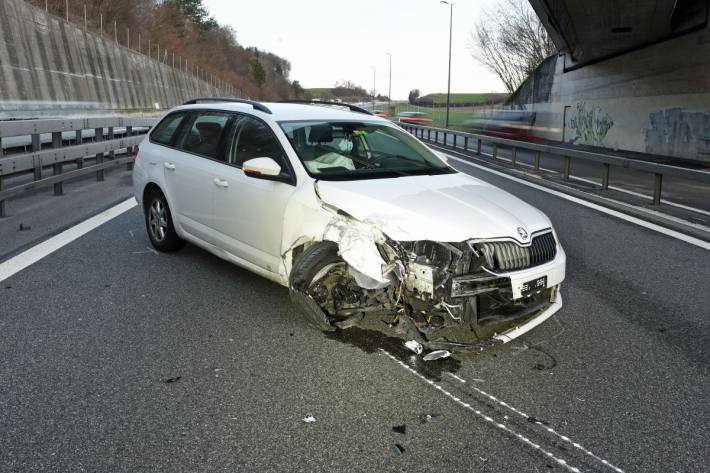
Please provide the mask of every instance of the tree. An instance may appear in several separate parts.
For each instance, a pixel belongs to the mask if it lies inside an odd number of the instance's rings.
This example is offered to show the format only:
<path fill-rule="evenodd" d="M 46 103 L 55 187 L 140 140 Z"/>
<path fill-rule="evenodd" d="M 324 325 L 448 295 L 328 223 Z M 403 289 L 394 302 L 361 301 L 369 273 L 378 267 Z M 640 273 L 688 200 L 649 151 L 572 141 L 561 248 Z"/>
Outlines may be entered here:
<path fill-rule="evenodd" d="M 251 61 L 252 71 L 252 76 L 254 80 L 260 89 L 262 87 L 266 79 L 266 73 L 264 68 L 260 60 L 256 57 Z"/>
<path fill-rule="evenodd" d="M 168 0 L 167 4 L 173 4 L 181 13 L 204 31 L 209 31 L 216 28 L 218 25 L 215 19 L 209 16 L 207 8 L 203 5 L 202 0 Z"/>
<path fill-rule="evenodd" d="M 408 100 L 410 104 L 414 105 L 419 97 L 420 97 L 421 93 L 419 89 L 414 89 L 409 92 L 409 95 Z"/>
<path fill-rule="evenodd" d="M 510 93 L 515 92 L 522 83 L 531 75 L 544 59 L 555 53 L 556 49 L 542 23 L 530 6 L 527 0 L 503 0 L 494 7 L 483 11 L 483 15 L 470 35 L 469 51 L 473 57 L 497 75 Z"/>

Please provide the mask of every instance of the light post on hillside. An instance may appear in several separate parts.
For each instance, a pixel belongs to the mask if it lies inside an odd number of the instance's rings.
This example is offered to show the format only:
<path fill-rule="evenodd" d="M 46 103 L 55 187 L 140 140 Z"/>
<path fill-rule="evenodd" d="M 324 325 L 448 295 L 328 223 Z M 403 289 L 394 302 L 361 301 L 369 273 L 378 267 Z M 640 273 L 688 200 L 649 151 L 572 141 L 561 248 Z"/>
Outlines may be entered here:
<path fill-rule="evenodd" d="M 391 104 L 392 78 L 392 54 L 390 53 L 384 53 L 389 56 L 389 72 L 388 103 L 388 108 L 391 109 Z M 389 113 L 391 110 L 387 112 Z"/>
<path fill-rule="evenodd" d="M 450 30 L 449 53 L 448 80 L 447 98 L 446 111 L 446 118 L 445 127 L 448 128 L 449 126 L 450 99 L 451 81 L 451 69 L 452 47 L 452 36 L 453 14 L 453 6 L 456 4 L 443 0 L 441 0 L 442 5 L 443 4 L 449 5 L 450 9 Z"/>
<path fill-rule="evenodd" d="M 372 94 L 373 108 L 373 112 L 375 111 L 376 105 L 376 68 L 375 66 L 371 66 L 371 67 L 373 71 L 373 87 Z"/>

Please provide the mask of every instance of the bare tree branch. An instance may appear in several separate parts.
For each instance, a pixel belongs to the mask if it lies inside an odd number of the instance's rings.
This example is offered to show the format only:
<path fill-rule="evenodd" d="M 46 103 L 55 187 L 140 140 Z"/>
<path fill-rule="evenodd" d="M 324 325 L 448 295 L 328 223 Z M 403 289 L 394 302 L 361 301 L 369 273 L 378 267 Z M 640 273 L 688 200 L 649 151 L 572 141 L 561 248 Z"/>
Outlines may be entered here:
<path fill-rule="evenodd" d="M 470 35 L 469 50 L 472 56 L 497 75 L 504 84 L 509 93 L 513 93 L 539 65 L 547 57 L 555 53 L 556 49 L 542 24 L 526 0 L 501 0 L 501 2 L 491 9 L 484 10 L 483 15 Z"/>

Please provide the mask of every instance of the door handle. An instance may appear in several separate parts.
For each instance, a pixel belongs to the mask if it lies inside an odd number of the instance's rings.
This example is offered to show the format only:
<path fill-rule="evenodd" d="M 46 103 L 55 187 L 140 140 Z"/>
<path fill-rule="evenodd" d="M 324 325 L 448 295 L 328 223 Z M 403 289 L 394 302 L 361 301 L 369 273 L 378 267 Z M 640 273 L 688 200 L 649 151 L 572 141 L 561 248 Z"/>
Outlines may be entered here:
<path fill-rule="evenodd" d="M 173 171 L 176 169 L 176 166 L 172 163 L 165 162 L 164 165 L 165 169 Z"/>
<path fill-rule="evenodd" d="M 229 185 L 228 181 L 217 178 L 215 178 L 214 181 L 213 181 L 216 186 L 224 188 L 228 188 L 229 186 Z"/>

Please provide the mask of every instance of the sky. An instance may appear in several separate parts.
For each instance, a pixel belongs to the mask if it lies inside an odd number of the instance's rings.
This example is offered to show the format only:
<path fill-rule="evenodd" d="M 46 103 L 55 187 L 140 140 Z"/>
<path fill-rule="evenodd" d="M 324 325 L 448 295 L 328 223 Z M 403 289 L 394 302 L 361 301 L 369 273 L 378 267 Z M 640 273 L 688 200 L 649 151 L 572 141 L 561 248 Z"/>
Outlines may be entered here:
<path fill-rule="evenodd" d="M 389 57 L 385 53 L 392 53 L 392 99 L 406 99 L 410 90 L 418 88 L 423 94 L 447 91 L 449 31 L 449 7 L 438 0 L 358 0 L 354 2 L 337 0 L 204 0 L 205 5 L 218 22 L 232 26 L 236 31 L 240 44 L 270 51 L 289 60 L 292 65 L 291 80 L 297 80 L 306 88 L 333 87 L 337 81 L 349 80 L 371 91 L 375 80 L 377 92 L 387 96 L 389 81 Z M 452 92 L 504 92 L 505 88 L 499 79 L 471 57 L 467 45 L 482 8 L 499 0 L 461 0 L 453 7 Z M 377 74 L 373 78 L 373 65 Z"/>

